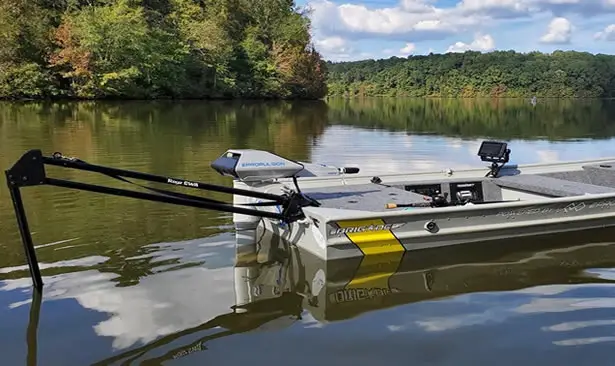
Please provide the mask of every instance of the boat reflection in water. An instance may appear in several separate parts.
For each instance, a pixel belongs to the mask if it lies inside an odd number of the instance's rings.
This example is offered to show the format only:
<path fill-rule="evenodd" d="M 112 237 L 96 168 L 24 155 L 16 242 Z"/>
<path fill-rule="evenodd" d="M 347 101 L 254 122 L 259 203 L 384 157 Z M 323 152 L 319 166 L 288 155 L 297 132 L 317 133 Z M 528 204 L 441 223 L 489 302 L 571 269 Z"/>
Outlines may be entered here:
<path fill-rule="evenodd" d="M 196 327 L 163 337 L 144 346 L 136 348 L 99 362 L 98 365 L 148 362 L 154 364 L 183 357 L 206 349 L 207 342 L 239 333 L 291 326 L 308 312 L 317 320 L 323 322 L 347 319 L 366 312 L 399 305 L 473 292 L 516 290 L 539 285 L 602 282 L 606 280 L 583 273 L 586 268 L 612 267 L 615 262 L 615 243 L 605 242 L 604 238 L 612 238 L 615 230 L 609 229 L 538 237 L 531 239 L 510 239 L 422 251 L 393 253 L 387 255 L 326 262 L 263 232 L 248 231 L 238 234 L 235 273 L 236 305 L 227 313 Z"/>

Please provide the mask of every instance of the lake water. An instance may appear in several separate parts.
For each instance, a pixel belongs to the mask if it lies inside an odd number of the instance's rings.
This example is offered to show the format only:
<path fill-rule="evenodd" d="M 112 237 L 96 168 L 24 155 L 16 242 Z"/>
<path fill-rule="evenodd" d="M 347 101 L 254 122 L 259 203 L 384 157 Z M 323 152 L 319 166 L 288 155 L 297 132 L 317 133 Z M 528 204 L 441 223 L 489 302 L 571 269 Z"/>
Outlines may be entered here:
<path fill-rule="evenodd" d="M 423 365 L 527 364 L 610 365 L 615 357 L 615 297 L 612 284 L 615 277 L 615 230 L 600 230 L 519 240 L 505 240 L 379 259 L 373 263 L 350 261 L 330 266 L 269 237 L 261 237 L 259 244 L 235 236 L 229 214 L 44 186 L 24 188 L 23 195 L 45 282 L 42 298 L 33 292 L 4 178 L 0 190 L 0 364 L 78 365 L 147 364 L 267 365 L 277 363 L 300 365 Z M 6 169 L 28 149 L 42 149 L 47 156 L 57 151 L 92 163 L 231 186 L 231 182 L 213 171 L 208 164 L 229 148 L 254 148 L 268 150 L 289 158 L 335 164 L 358 164 L 364 172 L 423 171 L 485 166 L 476 155 L 480 142 L 487 137 L 509 141 L 514 163 L 527 163 L 615 156 L 615 102 L 588 100 L 539 100 L 535 107 L 525 100 L 427 100 L 375 99 L 334 99 L 323 102 L 170 102 L 0 103 L 0 168 Z M 89 173 L 51 167 L 48 176 L 133 189 L 122 182 Z M 248 249 L 251 255 L 237 255 L 237 242 Z M 352 287 L 358 282 L 372 289 L 367 293 Z M 208 194 L 212 198 L 229 199 L 228 195 Z"/>

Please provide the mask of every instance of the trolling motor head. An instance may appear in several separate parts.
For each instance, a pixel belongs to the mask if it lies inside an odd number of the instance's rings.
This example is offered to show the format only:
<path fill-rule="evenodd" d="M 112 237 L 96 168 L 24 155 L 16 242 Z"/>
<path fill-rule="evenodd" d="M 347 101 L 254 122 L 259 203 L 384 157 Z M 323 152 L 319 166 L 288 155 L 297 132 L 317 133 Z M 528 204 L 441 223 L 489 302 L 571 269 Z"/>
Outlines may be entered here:
<path fill-rule="evenodd" d="M 359 168 L 353 167 L 347 167 L 341 168 L 319 164 L 294 161 L 266 151 L 251 149 L 229 149 L 222 155 L 211 163 L 211 167 L 221 175 L 228 176 L 243 182 L 259 182 L 273 179 L 305 177 L 330 176 L 344 174 L 355 174 L 359 172 Z"/>
<path fill-rule="evenodd" d="M 230 149 L 212 163 L 211 167 L 222 175 L 246 182 L 253 181 L 261 181 L 274 178 L 286 178 L 294 176 L 305 168 L 302 164 L 289 160 L 272 153 L 264 151 L 251 149 L 239 150 Z"/>
<path fill-rule="evenodd" d="M 297 192 L 290 191 L 283 194 L 285 198 L 282 208 L 282 215 L 287 222 L 295 221 L 303 217 L 302 207 L 309 206 L 320 206 L 318 202 L 302 193 L 297 182 L 297 177 L 301 175 L 314 175 L 307 171 L 306 173 L 305 165 L 311 165 L 290 160 L 269 152 L 251 149 L 239 150 L 232 149 L 227 151 L 213 162 L 212 161 L 211 167 L 223 176 L 228 176 L 243 182 L 261 182 L 273 179 L 284 178 L 292 178 Z M 261 205 L 269 205 L 272 203 L 264 203 Z"/>

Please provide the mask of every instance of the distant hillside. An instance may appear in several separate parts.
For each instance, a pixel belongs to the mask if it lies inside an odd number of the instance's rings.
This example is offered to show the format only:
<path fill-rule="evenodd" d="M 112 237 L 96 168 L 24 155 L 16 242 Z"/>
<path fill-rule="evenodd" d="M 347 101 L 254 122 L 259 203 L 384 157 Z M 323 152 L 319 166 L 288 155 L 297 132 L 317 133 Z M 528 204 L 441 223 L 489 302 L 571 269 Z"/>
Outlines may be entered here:
<path fill-rule="evenodd" d="M 426 56 L 412 56 L 406 59 L 395 57 L 389 59 L 334 63 L 328 62 L 328 83 L 329 95 L 364 96 L 450 97 L 579 97 L 584 98 L 615 97 L 615 56 L 568 51 L 557 51 L 551 54 L 535 52 L 525 54 L 512 51 L 500 51 L 484 53 L 470 51 L 465 53 L 433 54 Z"/>

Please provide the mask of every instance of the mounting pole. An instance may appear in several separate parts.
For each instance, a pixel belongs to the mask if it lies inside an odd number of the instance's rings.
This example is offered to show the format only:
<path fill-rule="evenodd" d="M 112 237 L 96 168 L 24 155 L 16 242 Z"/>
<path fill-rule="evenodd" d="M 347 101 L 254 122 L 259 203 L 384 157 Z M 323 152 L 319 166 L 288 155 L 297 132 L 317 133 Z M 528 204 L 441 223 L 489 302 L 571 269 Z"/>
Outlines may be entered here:
<path fill-rule="evenodd" d="M 30 309 L 29 319 L 26 338 L 27 342 L 27 365 L 37 365 L 38 353 L 38 331 L 42 298 L 42 290 L 35 288 L 32 293 L 32 301 Z"/>
<path fill-rule="evenodd" d="M 7 181 L 7 185 L 11 196 L 24 249 L 34 287 L 37 289 L 41 289 L 43 287 L 43 283 L 36 254 L 27 219 L 19 187 L 13 180 L 13 178 L 8 171 L 5 171 Z"/>

